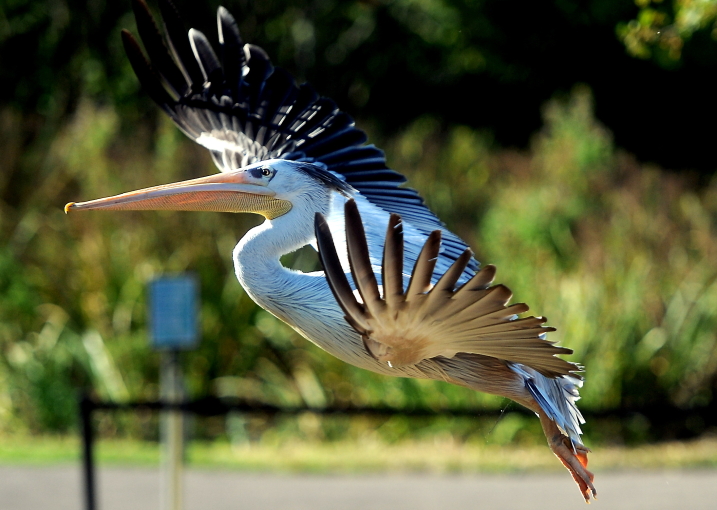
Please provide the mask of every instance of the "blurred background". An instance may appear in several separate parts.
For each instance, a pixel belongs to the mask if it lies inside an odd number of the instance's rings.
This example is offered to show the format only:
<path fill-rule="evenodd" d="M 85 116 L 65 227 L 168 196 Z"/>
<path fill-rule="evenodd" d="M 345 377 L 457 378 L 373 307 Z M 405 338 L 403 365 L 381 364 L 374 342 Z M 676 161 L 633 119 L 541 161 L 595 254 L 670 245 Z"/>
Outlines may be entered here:
<path fill-rule="evenodd" d="M 245 41 L 263 46 L 274 61 L 347 110 L 445 223 L 470 243 L 481 262 L 498 265 L 498 279 L 559 330 L 550 337 L 576 351 L 570 359 L 586 365 L 580 407 L 589 419 L 585 429 L 589 445 L 641 445 L 670 440 L 705 438 L 717 431 L 715 392 L 717 388 L 717 184 L 715 77 L 717 73 L 717 0 L 552 0 L 536 2 L 445 0 L 274 0 L 222 2 L 236 16 Z M 63 204 L 215 172 L 208 153 L 181 134 L 142 91 L 121 48 L 120 29 L 136 30 L 129 0 L 5 0 L 0 6 L 0 437 L 35 438 L 20 445 L 74 437 L 78 431 L 76 397 L 83 389 L 106 401 L 157 399 L 159 359 L 147 340 L 146 283 L 155 276 L 185 271 L 195 272 L 201 283 L 201 347 L 183 357 L 189 397 L 232 397 L 285 406 L 384 405 L 400 408 L 475 409 L 476 418 L 349 418 L 236 416 L 195 420 L 191 436 L 208 444 L 261 445 L 374 441 L 378 444 L 529 445 L 544 443 L 538 421 L 505 400 L 437 382 L 391 379 L 351 367 L 327 355 L 252 303 L 233 276 L 231 253 L 236 242 L 259 218 L 213 213 L 96 213 L 64 216 Z M 100 438 L 144 442 L 158 439 L 155 414 L 98 414 Z M 202 2 L 176 1 L 185 18 L 216 42 L 216 0 Z M 285 264 L 304 269 L 317 267 L 316 255 L 304 250 L 287 257 Z M 717 464 L 715 448 L 700 463 Z M 4 456 L 22 455 L 6 444 Z M 122 454 L 144 455 L 125 446 Z"/>

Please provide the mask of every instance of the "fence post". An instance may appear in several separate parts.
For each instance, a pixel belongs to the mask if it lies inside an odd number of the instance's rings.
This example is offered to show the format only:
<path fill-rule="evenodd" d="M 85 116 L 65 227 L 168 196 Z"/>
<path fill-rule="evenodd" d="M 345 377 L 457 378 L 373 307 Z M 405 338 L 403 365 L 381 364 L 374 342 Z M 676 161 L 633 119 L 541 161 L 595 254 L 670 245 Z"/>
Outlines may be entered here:
<path fill-rule="evenodd" d="M 161 437 L 163 453 L 163 463 L 161 505 L 161 510 L 183 510 L 183 486 L 184 426 L 183 413 L 181 409 L 171 408 L 161 414 Z M 160 380 L 163 400 L 168 404 L 178 404 L 182 402 L 183 398 L 182 376 L 179 363 L 179 354 L 177 350 L 162 351 Z"/>
<path fill-rule="evenodd" d="M 94 409 L 94 403 L 88 395 L 83 394 L 79 402 L 80 418 L 82 430 L 83 452 L 83 471 L 85 502 L 85 506 L 86 510 L 96 510 L 95 473 L 94 469 L 93 446 L 93 442 L 94 438 L 92 422 L 92 412 Z"/>

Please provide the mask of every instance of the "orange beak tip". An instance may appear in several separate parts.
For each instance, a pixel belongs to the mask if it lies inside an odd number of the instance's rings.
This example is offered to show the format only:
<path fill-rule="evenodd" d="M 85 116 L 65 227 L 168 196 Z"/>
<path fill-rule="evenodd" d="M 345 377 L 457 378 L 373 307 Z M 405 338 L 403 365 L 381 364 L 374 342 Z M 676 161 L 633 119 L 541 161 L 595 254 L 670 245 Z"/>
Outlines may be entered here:
<path fill-rule="evenodd" d="M 69 210 L 75 205 L 75 202 L 69 202 L 64 206 L 64 210 L 65 214 L 68 214 Z"/>

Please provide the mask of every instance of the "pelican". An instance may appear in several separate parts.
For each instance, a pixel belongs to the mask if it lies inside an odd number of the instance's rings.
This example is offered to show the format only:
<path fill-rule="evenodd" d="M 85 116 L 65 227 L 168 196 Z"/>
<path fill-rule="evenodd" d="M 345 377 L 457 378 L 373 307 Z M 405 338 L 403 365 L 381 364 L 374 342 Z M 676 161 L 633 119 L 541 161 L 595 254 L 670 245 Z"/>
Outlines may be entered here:
<path fill-rule="evenodd" d="M 324 350 L 346 362 L 380 374 L 440 380 L 514 400 L 537 414 L 551 449 L 570 472 L 586 502 L 598 495 L 587 467 L 587 449 L 581 441 L 583 419 L 577 407 L 581 367 L 555 356 L 573 352 L 547 341 L 543 317 L 517 317 L 529 308 L 523 304 L 506 305 L 513 294 L 503 285 L 491 286 L 496 269 L 491 265 L 481 269 L 465 242 L 446 228 L 413 189 L 401 187 L 406 178 L 388 167 L 383 152 L 367 142 L 367 136 L 329 98 L 319 97 L 310 84 L 297 85 L 289 73 L 273 66 L 262 48 L 242 42 L 236 21 L 223 6 L 218 9 L 219 56 L 202 33 L 192 28 L 187 34 L 171 0 L 159 1 L 165 30 L 162 36 L 144 0 L 132 0 L 139 33 L 148 58 L 128 30 L 121 34 L 132 67 L 147 92 L 186 135 L 209 150 L 220 172 L 210 176 L 138 190 L 106 198 L 67 204 L 64 211 L 95 210 L 170 210 L 257 213 L 266 220 L 245 234 L 232 252 L 236 276 L 248 295 L 258 304 Z M 305 273 L 283 267 L 279 257 L 308 245 L 318 247 L 325 271 Z"/>

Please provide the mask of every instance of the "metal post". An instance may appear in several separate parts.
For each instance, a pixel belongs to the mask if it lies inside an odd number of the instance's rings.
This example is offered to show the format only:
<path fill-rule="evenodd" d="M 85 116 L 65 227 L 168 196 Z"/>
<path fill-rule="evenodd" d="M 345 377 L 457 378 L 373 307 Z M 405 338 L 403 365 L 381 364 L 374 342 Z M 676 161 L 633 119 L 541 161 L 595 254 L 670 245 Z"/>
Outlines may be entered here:
<path fill-rule="evenodd" d="M 179 351 L 195 348 L 198 341 L 197 301 L 198 289 L 196 279 L 190 276 L 155 279 L 150 286 L 150 298 L 152 341 L 153 347 L 161 351 L 160 387 L 163 401 L 170 404 L 180 404 L 183 400 L 183 382 L 179 359 Z M 177 408 L 162 413 L 162 431 L 163 458 L 161 504 L 162 510 L 181 510 L 183 501 L 182 480 L 183 456 L 183 413 Z"/>
<path fill-rule="evenodd" d="M 96 500 L 93 451 L 93 436 L 92 419 L 93 403 L 87 395 L 82 395 L 80 402 L 80 408 L 83 448 L 83 470 L 85 501 L 85 506 L 86 510 L 96 510 Z"/>
<path fill-rule="evenodd" d="M 163 458 L 161 504 L 161 510 L 181 510 L 183 505 L 182 477 L 183 473 L 183 412 L 177 409 L 173 409 L 162 413 L 162 438 Z M 163 351 L 161 357 L 161 365 L 160 384 L 162 396 L 165 402 L 174 404 L 179 403 L 183 400 L 183 393 L 181 371 L 179 363 L 179 354 L 177 350 Z"/>

